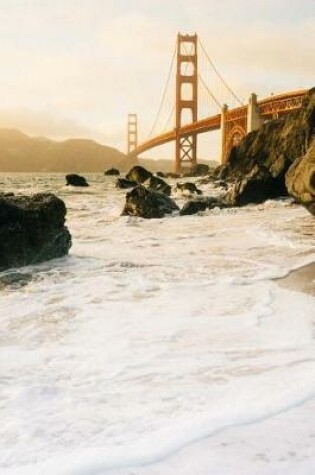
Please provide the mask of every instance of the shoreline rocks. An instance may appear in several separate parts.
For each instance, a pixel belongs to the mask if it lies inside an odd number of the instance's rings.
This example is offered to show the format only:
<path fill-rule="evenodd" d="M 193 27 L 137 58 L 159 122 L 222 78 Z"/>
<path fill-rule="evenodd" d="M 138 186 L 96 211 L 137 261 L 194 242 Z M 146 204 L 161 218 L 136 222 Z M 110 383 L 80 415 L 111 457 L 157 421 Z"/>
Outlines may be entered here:
<path fill-rule="evenodd" d="M 30 196 L 25 196 L 21 195 L 6 197 L 0 196 L 0 271 L 13 267 L 19 267 L 38 263 L 66 255 L 71 247 L 71 236 L 65 224 L 66 208 L 64 202 L 53 194 L 43 193 Z"/>

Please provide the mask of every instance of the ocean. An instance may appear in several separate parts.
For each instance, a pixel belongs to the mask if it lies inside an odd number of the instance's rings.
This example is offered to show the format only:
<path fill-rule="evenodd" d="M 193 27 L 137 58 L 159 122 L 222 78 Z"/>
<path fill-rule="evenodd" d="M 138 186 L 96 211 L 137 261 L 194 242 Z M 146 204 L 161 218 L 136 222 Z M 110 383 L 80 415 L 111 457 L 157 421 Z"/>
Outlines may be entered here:
<path fill-rule="evenodd" d="M 315 260 L 314 219 L 304 208 L 293 204 L 291 199 L 274 200 L 238 209 L 213 210 L 194 216 L 175 215 L 156 220 L 120 216 L 126 191 L 114 189 L 114 178 L 96 174 L 86 174 L 91 187 L 84 189 L 67 188 L 63 174 L 0 174 L 0 191 L 19 193 L 53 192 L 64 200 L 68 209 L 67 224 L 74 240 L 69 256 L 41 264 L 0 273 L 0 474 L 5 475 L 245 475 L 315 474 L 315 296 L 279 286 L 279 279 Z M 210 184 L 200 188 L 209 195 L 218 193 Z M 184 204 L 183 196 L 174 196 L 178 204 Z"/>

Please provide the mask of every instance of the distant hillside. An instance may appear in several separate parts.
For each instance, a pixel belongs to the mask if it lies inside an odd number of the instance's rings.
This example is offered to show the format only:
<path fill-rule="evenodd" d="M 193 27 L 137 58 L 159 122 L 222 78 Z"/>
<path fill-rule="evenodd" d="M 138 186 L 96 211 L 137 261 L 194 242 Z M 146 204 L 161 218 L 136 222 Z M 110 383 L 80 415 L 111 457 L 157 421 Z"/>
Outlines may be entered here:
<path fill-rule="evenodd" d="M 0 129 L 0 172 L 103 172 L 108 168 L 113 166 L 123 171 L 127 170 L 136 162 L 127 158 L 126 155 L 113 148 L 99 144 L 91 140 L 79 139 L 72 139 L 61 142 L 50 140 L 42 137 L 38 138 L 30 137 L 17 130 L 5 129 Z"/>

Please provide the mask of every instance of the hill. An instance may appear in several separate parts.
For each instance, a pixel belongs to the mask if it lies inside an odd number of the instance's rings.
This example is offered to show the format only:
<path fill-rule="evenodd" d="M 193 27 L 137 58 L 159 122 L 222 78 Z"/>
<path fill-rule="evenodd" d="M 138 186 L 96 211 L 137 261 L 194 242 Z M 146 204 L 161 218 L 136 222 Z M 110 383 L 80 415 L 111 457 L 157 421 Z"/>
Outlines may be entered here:
<path fill-rule="evenodd" d="M 126 155 L 111 147 L 105 146 L 91 140 L 83 139 L 72 139 L 60 142 L 41 137 L 30 137 L 20 131 L 12 129 L 0 129 L 0 172 L 102 172 L 111 167 L 116 167 L 123 171 L 128 169 L 137 162 L 128 159 Z"/>

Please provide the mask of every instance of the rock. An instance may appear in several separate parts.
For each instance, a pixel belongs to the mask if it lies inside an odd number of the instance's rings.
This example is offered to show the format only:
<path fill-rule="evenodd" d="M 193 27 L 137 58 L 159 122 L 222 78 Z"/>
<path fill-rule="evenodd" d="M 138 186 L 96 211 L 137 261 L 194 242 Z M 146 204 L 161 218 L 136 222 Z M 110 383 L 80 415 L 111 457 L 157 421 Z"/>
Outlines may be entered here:
<path fill-rule="evenodd" d="M 71 237 L 69 232 L 65 225 L 66 208 L 64 202 L 52 194 L 37 194 L 32 196 L 26 196 L 0 197 L 0 269 L 3 270 L 12 267 L 18 267 L 37 263 L 66 255 L 70 249 L 71 243 Z"/>
<path fill-rule="evenodd" d="M 128 188 L 132 188 L 138 185 L 138 183 L 134 181 L 129 180 L 124 178 L 118 178 L 115 183 L 116 188 L 126 189 Z"/>
<path fill-rule="evenodd" d="M 154 218 L 162 218 L 167 214 L 171 214 L 173 211 L 180 210 L 176 204 L 171 198 L 164 194 L 146 189 L 143 185 L 138 185 L 138 186 L 126 194 L 126 203 L 122 215 L 138 216 L 140 217 L 149 219 Z"/>
<path fill-rule="evenodd" d="M 75 174 L 69 174 L 65 176 L 67 184 L 68 185 L 69 185 L 77 187 L 88 187 L 89 185 L 87 182 L 85 177 Z"/>
<path fill-rule="evenodd" d="M 181 216 L 188 215 L 192 215 L 204 211 L 208 209 L 212 209 L 217 206 L 221 207 L 220 204 L 216 198 L 210 197 L 205 200 L 191 200 L 186 203 L 185 204 L 181 210 L 180 213 Z"/>
<path fill-rule="evenodd" d="M 163 172 L 159 171 L 155 174 L 159 177 L 162 178 L 166 178 L 165 174 Z"/>
<path fill-rule="evenodd" d="M 209 166 L 205 164 L 196 164 L 190 171 L 184 174 L 185 177 L 194 177 L 205 176 L 209 174 Z"/>
<path fill-rule="evenodd" d="M 201 195 L 202 193 L 202 191 L 197 188 L 195 184 L 190 182 L 185 182 L 187 183 L 177 183 L 176 186 L 176 191 L 180 190 L 183 194 L 194 195 L 194 194 Z"/>
<path fill-rule="evenodd" d="M 315 215 L 315 136 L 306 154 L 292 164 L 287 173 L 285 179 L 287 188 L 289 192 L 297 201 L 305 206 L 309 210 L 311 214 Z"/>
<path fill-rule="evenodd" d="M 114 168 L 111 168 L 107 170 L 104 172 L 105 177 L 106 176 L 119 176 L 120 174 L 119 170 Z"/>
<path fill-rule="evenodd" d="M 215 172 L 216 178 L 230 182 L 235 182 L 234 186 L 228 191 L 224 201 L 232 206 L 239 206 L 250 203 L 259 203 L 269 199 L 288 195 L 289 182 L 294 197 L 294 186 L 290 179 L 285 180 L 286 173 L 295 161 L 306 155 L 315 133 L 315 88 L 309 91 L 303 99 L 302 107 L 281 118 L 267 122 L 256 131 L 249 133 L 240 143 L 239 147 L 233 147 L 227 164 L 218 168 Z M 309 156 L 306 161 L 309 162 Z M 301 169 L 299 168 L 298 176 Z"/>
<path fill-rule="evenodd" d="M 144 168 L 145 167 L 139 166 L 135 166 L 127 173 L 126 177 L 128 180 L 135 181 L 140 184 L 141 184 L 148 180 L 152 175 L 153 174 Z"/>
<path fill-rule="evenodd" d="M 151 177 L 148 182 L 148 189 L 152 191 L 155 191 L 163 193 L 169 196 L 171 195 L 171 186 L 165 182 L 165 181 L 158 177 L 151 176 Z"/>
<path fill-rule="evenodd" d="M 247 175 L 236 183 L 231 188 L 223 198 L 223 202 L 231 206 L 243 206 L 252 203 L 256 204 L 264 202 L 267 199 L 273 199 L 278 197 L 287 195 L 287 191 L 284 185 L 282 178 L 274 178 L 268 170 L 262 170 L 255 166 L 251 173 Z"/>

